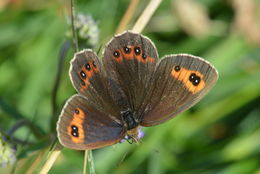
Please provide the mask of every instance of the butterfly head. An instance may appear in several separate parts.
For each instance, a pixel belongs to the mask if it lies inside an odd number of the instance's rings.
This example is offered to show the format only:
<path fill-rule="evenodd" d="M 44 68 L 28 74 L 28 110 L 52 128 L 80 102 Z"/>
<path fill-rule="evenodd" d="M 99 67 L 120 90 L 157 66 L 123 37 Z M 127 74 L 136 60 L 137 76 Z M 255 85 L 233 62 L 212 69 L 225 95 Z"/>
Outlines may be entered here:
<path fill-rule="evenodd" d="M 124 126 L 127 131 L 126 130 L 126 135 L 124 139 L 128 141 L 129 142 L 133 142 L 138 143 L 139 141 L 143 136 L 144 135 L 140 128 L 140 122 L 136 118 L 135 111 L 134 113 L 131 109 L 127 109 L 126 111 L 121 112 L 123 123 L 124 121 Z"/>
<path fill-rule="evenodd" d="M 119 142 L 121 143 L 126 141 L 130 143 L 130 144 L 135 143 L 137 143 L 137 145 L 144 136 L 144 132 L 141 130 L 141 126 L 138 126 L 138 127 L 131 129 L 127 131 L 125 137 Z"/>

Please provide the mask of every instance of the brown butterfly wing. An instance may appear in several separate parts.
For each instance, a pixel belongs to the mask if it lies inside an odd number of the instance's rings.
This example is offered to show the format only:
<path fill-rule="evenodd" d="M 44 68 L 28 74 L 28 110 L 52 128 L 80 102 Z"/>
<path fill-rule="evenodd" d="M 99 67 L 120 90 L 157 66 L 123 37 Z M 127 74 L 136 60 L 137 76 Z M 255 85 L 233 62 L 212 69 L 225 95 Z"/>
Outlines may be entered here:
<path fill-rule="evenodd" d="M 104 53 L 103 62 L 109 78 L 113 79 L 118 85 L 122 90 L 124 96 L 126 96 L 128 103 L 128 108 L 121 108 L 121 110 L 131 109 L 133 111 L 139 111 L 148 92 L 151 86 L 149 85 L 155 69 L 155 67 L 158 61 L 158 56 L 157 51 L 155 47 L 151 41 L 147 38 L 139 34 L 133 33 L 128 31 L 116 36 L 108 43 Z"/>
<path fill-rule="evenodd" d="M 57 126 L 58 139 L 63 146 L 74 149 L 81 150 L 90 149 L 94 149 L 102 147 L 111 145 L 119 142 L 124 136 L 125 132 L 122 125 L 114 120 L 108 117 L 107 114 L 97 109 L 95 104 L 94 104 L 88 99 L 80 95 L 74 95 L 68 100 L 63 109 L 58 121 Z"/>
<path fill-rule="evenodd" d="M 109 117 L 112 117 L 118 121 L 120 120 L 120 115 L 119 110 L 117 105 L 112 98 L 110 85 L 113 91 L 114 89 L 113 81 L 107 79 L 101 63 L 96 55 L 92 50 L 86 49 L 75 54 L 75 55 L 71 62 L 70 74 L 71 80 L 75 89 L 82 95 L 90 101 L 95 104 L 95 108 L 107 113 Z"/>
<path fill-rule="evenodd" d="M 210 64 L 201 58 L 186 54 L 179 54 L 175 55 L 171 55 L 161 59 L 157 67 L 152 83 L 153 88 L 149 90 L 149 94 L 144 102 L 147 105 L 143 111 L 143 116 L 141 124 L 143 126 L 151 126 L 159 124 L 166 121 L 182 111 L 186 110 L 198 102 L 201 98 L 207 94 L 209 90 L 213 87 L 216 82 L 218 78 L 218 74 L 215 68 Z"/>

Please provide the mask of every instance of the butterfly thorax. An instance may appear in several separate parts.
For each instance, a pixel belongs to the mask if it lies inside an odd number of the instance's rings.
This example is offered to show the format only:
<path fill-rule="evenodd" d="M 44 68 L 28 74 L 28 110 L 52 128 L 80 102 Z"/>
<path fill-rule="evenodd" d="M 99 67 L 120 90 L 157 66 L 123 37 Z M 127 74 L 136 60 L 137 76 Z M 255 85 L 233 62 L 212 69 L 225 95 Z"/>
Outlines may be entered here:
<path fill-rule="evenodd" d="M 139 139 L 138 136 L 139 131 L 138 130 L 139 123 L 135 116 L 134 112 L 129 109 L 129 110 L 121 112 L 122 113 L 122 117 L 124 122 L 124 126 L 127 130 L 127 136 L 135 142 L 138 142 Z"/>
<path fill-rule="evenodd" d="M 138 125 L 138 123 L 136 119 L 135 120 L 134 112 L 130 111 L 132 110 L 126 110 L 128 111 L 123 111 L 122 114 L 122 118 L 124 122 L 124 126 L 125 126 L 127 130 L 130 130 L 137 127 Z"/>

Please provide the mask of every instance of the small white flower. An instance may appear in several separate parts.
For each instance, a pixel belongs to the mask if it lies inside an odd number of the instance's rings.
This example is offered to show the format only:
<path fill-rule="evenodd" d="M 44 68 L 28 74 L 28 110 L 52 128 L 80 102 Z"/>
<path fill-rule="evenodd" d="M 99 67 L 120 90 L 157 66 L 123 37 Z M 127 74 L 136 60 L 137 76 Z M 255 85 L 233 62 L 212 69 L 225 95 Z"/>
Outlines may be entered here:
<path fill-rule="evenodd" d="M 14 163 L 16 160 L 16 151 L 12 146 L 12 145 L 7 142 L 3 139 L 3 137 L 0 132 L 0 167 L 4 167 L 11 164 L 15 164 Z"/>
<path fill-rule="evenodd" d="M 83 13 L 79 13 L 75 15 L 74 24 L 75 28 L 77 32 L 79 43 L 86 44 L 87 46 L 94 47 L 96 46 L 99 40 L 99 31 L 97 23 L 94 20 L 91 16 L 82 14 Z M 70 29 L 68 33 L 67 31 L 67 36 L 71 38 L 72 36 L 71 30 Z M 69 19 L 68 21 L 71 26 L 71 22 Z"/>

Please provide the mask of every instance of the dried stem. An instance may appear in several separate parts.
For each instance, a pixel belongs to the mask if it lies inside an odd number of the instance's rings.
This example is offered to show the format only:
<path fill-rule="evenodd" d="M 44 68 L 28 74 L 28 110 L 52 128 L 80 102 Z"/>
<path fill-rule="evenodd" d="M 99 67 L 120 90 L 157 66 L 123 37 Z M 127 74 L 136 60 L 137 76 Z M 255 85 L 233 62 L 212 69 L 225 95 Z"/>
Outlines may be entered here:
<path fill-rule="evenodd" d="M 135 32 L 140 33 L 141 33 L 144 28 L 147 24 L 153 14 L 160 4 L 162 0 L 151 0 L 149 4 L 148 4 L 146 8 L 141 15 L 135 24 L 132 30 Z"/>
<path fill-rule="evenodd" d="M 25 173 L 26 174 L 32 174 L 34 170 L 35 170 L 37 166 L 40 162 L 44 155 L 44 153 L 47 151 L 43 150 L 45 151 L 40 151 L 36 158 L 35 158 L 33 162 Z"/>
<path fill-rule="evenodd" d="M 84 174 L 88 173 L 87 172 L 87 168 L 88 158 L 88 150 L 85 150 L 84 160 L 83 173 Z"/>
<path fill-rule="evenodd" d="M 120 33 L 125 30 L 129 22 L 132 18 L 136 8 L 139 2 L 139 0 L 132 0 L 128 7 L 128 8 L 125 13 L 123 17 L 120 22 L 119 26 L 117 28 L 116 33 Z"/>
<path fill-rule="evenodd" d="M 59 155 L 61 151 L 59 150 L 55 150 L 55 152 L 54 150 L 48 160 L 42 168 L 42 171 L 41 169 L 40 174 L 47 174 L 50 169 L 55 161 L 56 161 L 56 159 Z"/>
<path fill-rule="evenodd" d="M 43 166 L 40 170 L 39 174 L 46 174 L 48 173 L 50 169 L 53 165 L 57 158 L 60 154 L 61 150 L 63 147 L 56 141 L 55 141 L 53 146 L 52 147 L 49 151 L 48 153 L 50 154 L 47 155 L 47 159 Z"/>

